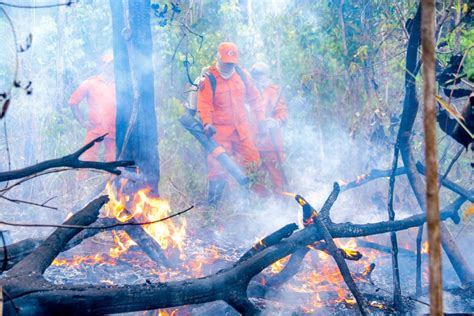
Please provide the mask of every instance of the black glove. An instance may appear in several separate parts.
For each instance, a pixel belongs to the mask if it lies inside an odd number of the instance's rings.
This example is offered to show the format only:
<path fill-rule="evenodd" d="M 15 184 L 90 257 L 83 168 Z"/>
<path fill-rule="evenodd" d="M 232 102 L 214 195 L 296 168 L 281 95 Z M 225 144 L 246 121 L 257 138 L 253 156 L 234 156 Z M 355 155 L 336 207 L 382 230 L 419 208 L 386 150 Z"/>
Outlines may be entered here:
<path fill-rule="evenodd" d="M 204 127 L 204 132 L 207 137 L 212 137 L 216 132 L 216 128 L 211 124 L 205 124 Z"/>

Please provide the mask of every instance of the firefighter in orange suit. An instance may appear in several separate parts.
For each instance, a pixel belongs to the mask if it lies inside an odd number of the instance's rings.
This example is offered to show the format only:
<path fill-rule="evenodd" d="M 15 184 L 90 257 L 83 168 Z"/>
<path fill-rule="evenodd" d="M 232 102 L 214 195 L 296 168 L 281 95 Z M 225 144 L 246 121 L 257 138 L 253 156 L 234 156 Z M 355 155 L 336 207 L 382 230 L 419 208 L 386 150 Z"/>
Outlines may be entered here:
<path fill-rule="evenodd" d="M 79 122 L 87 131 L 84 142 L 85 144 L 102 135 L 108 133 L 103 142 L 105 149 L 105 161 L 115 161 L 115 135 L 116 103 L 113 64 L 113 54 L 105 54 L 102 58 L 102 66 L 100 74 L 87 79 L 74 91 L 69 100 L 69 104 L 75 117 Z M 97 143 L 82 155 L 82 159 L 89 161 L 97 161 L 101 143 Z M 79 104 L 85 99 L 87 101 L 88 115 L 85 119 L 79 108 Z"/>
<path fill-rule="evenodd" d="M 251 171 L 257 169 L 260 164 L 260 158 L 251 129 L 248 115 L 245 104 L 247 103 L 255 116 L 258 122 L 264 122 L 265 116 L 260 100 L 260 96 L 248 72 L 238 66 L 238 49 L 234 43 L 223 42 L 218 47 L 216 64 L 210 67 L 204 75 L 204 79 L 200 82 L 197 98 L 197 109 L 199 116 L 202 121 L 206 135 L 213 138 L 221 146 L 208 156 L 208 175 L 209 185 L 208 204 L 215 207 L 221 198 L 228 178 L 225 171 L 214 157 L 224 150 L 235 158 L 237 163 Z M 265 127 L 260 125 L 262 129 Z"/>
<path fill-rule="evenodd" d="M 283 134 L 282 129 L 288 118 L 288 109 L 282 94 L 281 88 L 271 82 L 270 77 L 270 68 L 265 62 L 258 62 L 252 66 L 251 73 L 255 83 L 262 96 L 262 102 L 265 112 L 265 124 L 267 128 L 267 133 L 261 134 L 257 134 L 257 139 L 256 143 L 259 151 L 262 162 L 262 167 L 267 173 L 273 185 L 273 192 L 278 194 L 285 190 L 286 180 L 283 168 L 284 157 Z"/>

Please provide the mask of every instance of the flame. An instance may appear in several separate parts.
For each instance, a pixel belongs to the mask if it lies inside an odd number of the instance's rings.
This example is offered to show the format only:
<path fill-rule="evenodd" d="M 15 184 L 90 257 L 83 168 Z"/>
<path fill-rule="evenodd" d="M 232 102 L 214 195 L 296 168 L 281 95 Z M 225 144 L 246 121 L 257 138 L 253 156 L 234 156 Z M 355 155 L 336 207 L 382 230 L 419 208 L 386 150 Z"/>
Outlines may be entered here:
<path fill-rule="evenodd" d="M 424 241 L 426 242 L 422 243 L 421 252 L 421 254 L 424 254 L 428 253 L 429 249 L 429 246 L 428 241 Z"/>
<path fill-rule="evenodd" d="M 126 181 L 122 181 L 118 194 L 117 195 L 111 184 L 107 183 L 106 189 L 109 196 L 110 201 L 105 207 L 105 216 L 115 218 L 121 222 L 126 222 L 133 218 L 138 222 L 149 222 L 156 221 L 170 215 L 171 211 L 168 201 L 150 196 L 151 188 L 144 188 L 131 195 L 124 194 L 123 189 Z M 186 235 L 186 221 L 183 219 L 180 227 L 171 220 L 146 225 L 142 225 L 144 229 L 160 246 L 164 251 L 170 247 L 177 249 L 182 253 Z"/>
<path fill-rule="evenodd" d="M 178 309 L 174 309 L 173 311 L 169 312 L 165 310 L 158 310 L 157 314 L 155 315 L 158 316 L 176 316 L 178 311 Z"/>
<path fill-rule="evenodd" d="M 124 194 L 124 187 L 127 180 L 123 180 L 117 193 L 109 182 L 107 183 L 106 190 L 109 196 L 109 201 L 105 207 L 105 216 L 115 218 L 120 222 L 127 222 L 133 218 L 140 223 L 156 221 L 169 215 L 171 211 L 169 204 L 166 200 L 150 196 L 151 188 L 146 188 L 142 189 L 131 195 Z M 123 231 L 118 232 L 113 231 L 113 239 L 116 246 L 110 249 L 108 254 L 99 254 L 83 256 L 75 255 L 69 259 L 55 259 L 51 265 L 61 266 L 77 267 L 81 265 L 107 264 L 112 265 L 116 265 L 116 259 L 128 251 L 128 249 L 136 243 Z M 185 258 L 183 251 L 184 244 L 186 237 L 186 221 L 183 219 L 180 227 L 171 220 L 151 224 L 143 225 L 144 230 L 158 243 L 163 250 L 171 248 L 179 250 L 181 259 Z"/>
<path fill-rule="evenodd" d="M 343 248 L 339 248 L 345 253 L 346 257 L 351 258 L 360 258 L 361 254 L 359 251 L 353 249 Z"/>
<path fill-rule="evenodd" d="M 290 257 L 291 256 L 287 256 L 273 263 L 270 267 L 270 271 L 272 274 L 276 274 L 282 271 L 283 269 L 286 265 Z"/>
<path fill-rule="evenodd" d="M 466 210 L 463 214 L 463 221 L 466 222 L 467 222 L 469 217 L 473 215 L 474 215 L 474 204 L 471 204 Z"/>
<path fill-rule="evenodd" d="M 131 246 L 136 245 L 130 237 L 125 232 L 121 231 L 120 232 L 112 231 L 113 236 L 116 247 L 110 249 L 108 255 L 99 254 L 82 256 L 80 255 L 75 255 L 69 259 L 59 259 L 57 258 L 53 260 L 52 265 L 57 266 L 79 267 L 81 265 L 92 265 L 101 264 L 116 265 L 116 259 L 120 257 L 122 254 L 126 253 Z"/>

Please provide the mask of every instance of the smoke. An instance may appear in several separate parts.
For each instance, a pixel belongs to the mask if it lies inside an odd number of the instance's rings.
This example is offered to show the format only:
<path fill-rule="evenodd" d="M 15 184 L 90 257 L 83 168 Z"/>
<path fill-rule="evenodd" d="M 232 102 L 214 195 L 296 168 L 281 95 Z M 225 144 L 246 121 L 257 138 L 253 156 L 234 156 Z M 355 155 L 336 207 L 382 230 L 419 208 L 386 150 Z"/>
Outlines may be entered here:
<path fill-rule="evenodd" d="M 188 21 L 194 32 L 205 37 L 201 48 L 200 37 L 189 33 L 182 39 L 184 30 L 171 23 L 162 27 L 156 20 L 152 21 L 154 45 L 155 101 L 158 114 L 161 164 L 160 192 L 170 203 L 173 210 L 183 209 L 189 205 L 195 205 L 195 209 L 183 216 L 188 222 L 189 237 L 210 245 L 225 246 L 237 256 L 249 249 L 260 239 L 289 223 L 301 223 L 301 208 L 291 197 L 271 196 L 263 198 L 232 183 L 227 186 L 225 199 L 217 210 L 207 208 L 206 155 L 200 146 L 178 123 L 189 86 L 184 60 L 189 62 L 189 75 L 193 79 L 214 60 L 218 42 L 233 39 L 239 46 L 242 66 L 248 69 L 255 61 L 265 61 L 272 65 L 272 80 L 283 88 L 290 115 L 287 126 L 282 127 L 285 138 L 285 170 L 288 180 L 288 191 L 301 194 L 318 210 L 323 205 L 335 182 L 348 182 L 373 169 L 389 169 L 392 161 L 394 136 L 387 131 L 389 116 L 400 112 L 401 89 L 387 88 L 378 99 L 384 99 L 377 114 L 361 84 L 349 90 L 351 74 L 339 71 L 345 67 L 334 54 L 325 54 L 323 49 L 316 52 L 306 43 L 295 40 L 297 30 L 305 30 L 312 41 L 318 42 L 320 47 L 331 47 L 325 36 L 331 31 L 322 28 L 322 13 L 298 8 L 298 1 L 269 0 L 260 2 L 250 1 L 253 5 L 246 17 L 236 0 L 222 4 L 206 2 L 206 10 L 214 14 L 210 19 L 199 18 L 199 9 L 191 14 Z M 82 81 L 97 73 L 102 54 L 112 48 L 110 9 L 107 1 L 94 1 L 67 8 L 24 11 L 9 10 L 20 42 L 33 33 L 33 47 L 20 55 L 20 81 L 33 81 L 33 97 L 15 89 L 11 107 L 6 120 L 11 167 L 15 169 L 73 152 L 82 145 L 85 131 L 74 119 L 67 104 L 68 97 Z M 106 176 L 100 173 L 89 173 L 86 181 L 79 181 L 77 172 L 69 172 L 39 177 L 9 192 L 10 196 L 40 203 L 54 197 L 47 205 L 57 206 L 59 210 L 48 210 L 32 206 L 1 201 L 1 219 L 19 222 L 61 223 L 71 211 L 76 211 L 88 196 L 99 187 Z M 333 222 L 369 223 L 387 220 L 388 178 L 380 178 L 359 188 L 341 193 L 331 211 Z M 406 178 L 397 177 L 395 193 L 396 218 L 400 219 L 421 212 L 414 198 Z M 5 90 L 12 73 L 13 43 L 3 17 L 0 21 L 0 40 L 9 48 L 0 50 L 0 90 Z M 390 256 L 378 253 L 374 278 L 376 283 L 389 290 L 391 285 Z M 375 79 L 381 86 L 387 82 L 401 82 L 400 58 L 393 64 L 375 69 Z M 403 293 L 413 293 L 414 257 L 401 257 Z M 47 229 L 14 229 L 9 228 L 14 241 L 32 237 L 45 237 L 52 231 Z M 468 249 L 471 241 L 470 227 L 449 225 L 462 249 Z M 276 300 L 288 308 L 299 296 L 287 288 L 274 295 Z M 446 286 L 459 286 L 459 282 L 448 260 L 444 258 L 444 276 Z M 6 138 L 2 128 L 0 132 L 0 167 L 3 172 L 8 168 Z M 416 231 L 398 233 L 401 246 L 413 250 Z M 464 179 L 469 170 L 464 160 L 454 166 L 453 179 Z M 386 138 L 381 140 L 376 137 L 376 117 L 382 121 Z M 443 206 L 455 196 L 442 188 Z M 389 246 L 387 236 L 374 236 L 372 241 Z M 453 310 L 463 305 L 453 298 L 446 298 Z M 413 144 L 419 143 L 421 128 L 417 124 Z M 467 261 L 474 262 L 473 251 L 464 251 Z M 415 146 L 415 154 L 419 160 L 422 156 L 422 148 Z M 318 262 L 317 251 L 313 250 L 309 256 Z M 307 265 L 302 272 L 307 273 L 315 269 Z M 266 314 L 286 313 L 270 309 Z M 145 277 L 138 275 L 135 282 L 142 282 Z M 449 162 L 449 156 L 441 165 L 444 169 Z M 439 145 L 444 148 L 447 140 Z"/>

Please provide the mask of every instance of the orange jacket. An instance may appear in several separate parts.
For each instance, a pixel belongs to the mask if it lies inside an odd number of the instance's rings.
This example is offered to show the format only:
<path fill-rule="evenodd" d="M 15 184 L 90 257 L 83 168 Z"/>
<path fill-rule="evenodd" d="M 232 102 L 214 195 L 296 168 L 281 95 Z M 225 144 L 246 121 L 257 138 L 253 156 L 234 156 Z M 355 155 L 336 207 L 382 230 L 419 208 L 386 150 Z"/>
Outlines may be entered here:
<path fill-rule="evenodd" d="M 87 99 L 89 121 L 95 126 L 88 131 L 97 134 L 102 134 L 109 133 L 108 137 L 115 137 L 116 107 L 115 90 L 115 86 L 114 82 L 109 83 L 102 76 L 93 76 L 84 81 L 72 94 L 69 100 L 69 106 L 77 106 L 83 99 Z"/>
<path fill-rule="evenodd" d="M 266 87 L 262 93 L 262 102 L 264 106 L 266 119 L 270 118 L 276 120 L 280 123 L 280 127 L 271 129 L 267 135 L 257 135 L 257 146 L 260 151 L 277 151 L 283 154 L 283 131 L 282 133 L 283 126 L 286 122 L 288 117 L 288 109 L 280 88 L 276 85 L 271 84 Z"/>
<path fill-rule="evenodd" d="M 265 117 L 264 111 L 258 91 L 255 87 L 251 78 L 247 72 L 243 71 L 247 79 L 247 87 L 236 70 L 233 75 L 227 79 L 222 78 L 217 70 L 216 66 L 210 66 L 209 71 L 216 77 L 216 87 L 214 97 L 211 85 L 208 76 L 201 82 L 197 98 L 197 109 L 203 124 L 212 124 L 216 127 L 217 133 L 231 135 L 233 130 L 237 130 L 241 140 L 251 136 L 251 128 L 247 111 L 245 105 L 247 102 L 258 121 L 263 121 Z"/>

